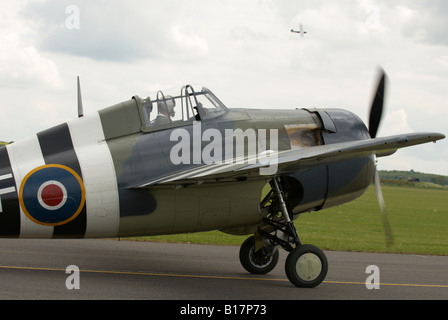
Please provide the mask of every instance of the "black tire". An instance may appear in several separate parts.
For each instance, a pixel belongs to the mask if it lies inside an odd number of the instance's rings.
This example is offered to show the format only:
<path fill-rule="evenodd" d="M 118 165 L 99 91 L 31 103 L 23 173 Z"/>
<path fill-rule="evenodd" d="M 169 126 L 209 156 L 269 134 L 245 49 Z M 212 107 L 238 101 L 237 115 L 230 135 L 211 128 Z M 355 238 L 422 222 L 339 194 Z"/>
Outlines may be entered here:
<path fill-rule="evenodd" d="M 240 249 L 239 256 L 241 265 L 243 266 L 245 270 L 253 274 L 266 274 L 273 270 L 276 266 L 278 262 L 279 258 L 279 253 L 277 249 L 271 250 L 265 247 L 254 253 L 255 247 L 255 240 L 254 236 L 251 236 L 243 243 Z"/>
<path fill-rule="evenodd" d="M 320 249 L 313 245 L 301 245 L 290 252 L 286 260 L 285 267 L 285 271 L 288 278 L 296 287 L 305 288 L 313 288 L 323 282 L 327 274 L 328 268 L 328 262 L 324 252 Z"/>

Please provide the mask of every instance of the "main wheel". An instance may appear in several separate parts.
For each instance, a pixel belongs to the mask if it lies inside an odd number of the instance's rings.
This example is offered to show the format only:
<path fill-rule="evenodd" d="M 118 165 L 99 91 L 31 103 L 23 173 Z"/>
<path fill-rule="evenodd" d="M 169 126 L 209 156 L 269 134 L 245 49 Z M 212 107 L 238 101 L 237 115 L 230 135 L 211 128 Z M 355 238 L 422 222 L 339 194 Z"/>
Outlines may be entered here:
<path fill-rule="evenodd" d="M 328 262 L 324 252 L 315 246 L 311 245 L 301 245 L 290 252 L 286 260 L 285 267 L 285 271 L 288 278 L 295 286 L 303 288 L 313 288 L 320 284 L 325 279 L 328 269 Z"/>
<path fill-rule="evenodd" d="M 279 253 L 277 249 L 272 247 L 273 248 L 266 247 L 266 246 L 255 252 L 255 240 L 254 236 L 251 236 L 243 243 L 240 249 L 239 255 L 240 261 L 243 267 L 249 272 L 253 274 L 266 274 L 273 270 L 277 264 L 279 259 Z"/>

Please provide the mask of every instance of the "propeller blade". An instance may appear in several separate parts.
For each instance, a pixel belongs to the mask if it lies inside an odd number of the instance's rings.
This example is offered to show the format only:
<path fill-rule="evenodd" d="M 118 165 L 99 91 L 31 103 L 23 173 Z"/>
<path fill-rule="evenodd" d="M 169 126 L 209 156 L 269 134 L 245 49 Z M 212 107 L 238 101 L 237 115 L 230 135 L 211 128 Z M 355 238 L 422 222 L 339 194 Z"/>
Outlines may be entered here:
<path fill-rule="evenodd" d="M 382 117 L 384 100 L 386 81 L 386 75 L 385 71 L 381 69 L 380 73 L 380 77 L 378 85 L 371 108 L 370 112 L 369 123 L 369 131 L 371 138 L 375 138 L 377 134 L 380 123 Z"/>
<path fill-rule="evenodd" d="M 371 138 L 376 138 L 378 130 L 381 120 L 383 112 L 384 101 L 386 82 L 387 75 L 383 69 L 380 69 L 380 73 L 378 85 L 371 107 L 369 121 L 369 131 Z M 381 187 L 380 179 L 376 164 L 375 163 L 374 174 L 374 183 L 380 209 L 382 222 L 384 230 L 386 242 L 386 246 L 388 247 L 392 246 L 394 242 L 393 235 L 389 220 L 386 211 L 385 204 Z"/>
<path fill-rule="evenodd" d="M 386 243 L 387 247 L 389 247 L 393 245 L 394 241 L 393 234 L 388 217 L 386 213 L 385 203 L 384 200 L 382 192 L 380 179 L 378 171 L 376 166 L 375 165 L 374 178 L 374 182 L 377 196 L 380 208 L 381 216 L 382 221 L 385 234 Z"/>

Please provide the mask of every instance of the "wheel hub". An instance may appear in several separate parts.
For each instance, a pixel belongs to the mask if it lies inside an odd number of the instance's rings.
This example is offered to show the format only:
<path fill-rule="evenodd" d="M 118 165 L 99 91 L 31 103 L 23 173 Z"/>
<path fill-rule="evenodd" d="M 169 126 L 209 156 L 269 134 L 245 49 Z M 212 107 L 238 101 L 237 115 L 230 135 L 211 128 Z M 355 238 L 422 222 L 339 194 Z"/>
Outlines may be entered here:
<path fill-rule="evenodd" d="M 268 254 L 266 253 L 264 248 L 263 248 L 256 252 L 254 252 L 254 247 L 250 252 L 249 257 L 250 261 L 255 265 L 259 267 L 264 267 L 268 265 L 269 265 L 273 258 L 273 254 Z"/>
<path fill-rule="evenodd" d="M 315 254 L 310 252 L 302 255 L 297 261 L 296 266 L 296 270 L 297 274 L 302 280 L 307 281 L 312 281 L 316 279 L 320 274 L 322 270 L 322 263 L 320 258 Z"/>

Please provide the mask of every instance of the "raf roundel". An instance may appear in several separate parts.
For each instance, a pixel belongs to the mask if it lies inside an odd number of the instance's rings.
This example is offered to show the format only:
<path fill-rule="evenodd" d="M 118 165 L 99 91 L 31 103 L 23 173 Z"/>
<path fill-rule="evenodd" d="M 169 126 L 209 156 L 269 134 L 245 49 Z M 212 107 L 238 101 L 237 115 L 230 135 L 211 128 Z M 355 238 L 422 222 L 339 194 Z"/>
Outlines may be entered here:
<path fill-rule="evenodd" d="M 40 186 L 38 191 L 37 198 L 41 206 L 46 209 L 51 211 L 59 209 L 63 207 L 66 202 L 67 198 L 67 191 L 63 184 L 57 181 L 47 181 Z"/>
<path fill-rule="evenodd" d="M 85 203 L 85 189 L 82 180 L 77 173 L 68 167 L 61 165 L 52 164 L 39 167 L 31 171 L 23 180 L 20 189 L 19 197 L 21 206 L 23 211 L 27 217 L 36 223 L 48 226 L 57 226 L 65 224 L 73 220 L 79 215 L 83 208 Z"/>

